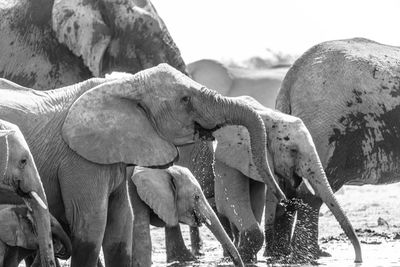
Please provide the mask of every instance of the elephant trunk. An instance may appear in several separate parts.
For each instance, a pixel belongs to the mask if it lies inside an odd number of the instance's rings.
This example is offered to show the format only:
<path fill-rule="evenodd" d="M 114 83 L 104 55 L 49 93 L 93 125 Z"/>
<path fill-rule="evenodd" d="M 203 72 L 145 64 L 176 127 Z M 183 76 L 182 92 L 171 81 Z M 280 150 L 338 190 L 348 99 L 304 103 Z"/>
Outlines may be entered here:
<path fill-rule="evenodd" d="M 58 239 L 61 243 L 63 248 L 59 251 L 55 251 L 56 254 L 58 258 L 60 258 L 64 260 L 66 260 L 71 256 L 72 252 L 72 245 L 71 241 L 69 237 L 66 233 L 63 228 L 57 220 L 52 215 L 51 218 L 51 228 L 53 236 Z"/>
<path fill-rule="evenodd" d="M 38 172 L 32 157 L 30 154 L 30 163 L 33 165 L 31 169 L 19 184 L 17 191 L 17 193 L 21 195 L 26 204 L 32 209 L 33 216 L 35 223 L 38 241 L 41 262 L 42 266 L 50 267 L 56 266 L 51 232 L 50 217 L 46 195 Z M 23 192 L 29 192 L 27 194 Z"/>
<path fill-rule="evenodd" d="M 55 267 L 56 265 L 54 255 L 53 245 L 51 236 L 50 215 L 48 208 L 44 208 L 43 203 L 34 195 L 38 195 L 41 199 L 46 200 L 45 196 L 44 191 L 36 193 L 35 191 L 31 191 L 29 194 L 31 198 L 24 199 L 31 208 L 35 222 L 37 234 L 39 248 L 40 258 L 42 266 L 51 267 Z M 46 204 L 48 202 L 43 202 Z"/>
<path fill-rule="evenodd" d="M 266 152 L 267 146 L 266 131 L 264 123 L 260 115 L 252 108 L 243 101 L 237 98 L 224 97 L 216 93 L 207 93 L 212 96 L 208 102 L 214 103 L 212 104 L 208 112 L 210 113 L 209 118 L 211 120 L 217 120 L 217 124 L 222 125 L 226 124 L 235 125 L 240 125 L 246 127 L 249 133 L 250 139 L 250 145 L 254 163 L 260 176 L 276 198 L 279 201 L 286 198 L 276 181 L 272 173 L 267 159 Z"/>
<path fill-rule="evenodd" d="M 322 199 L 322 200 L 327 206 L 335 217 L 346 234 L 350 240 L 354 248 L 355 252 L 355 262 L 362 262 L 362 255 L 360 243 L 356 234 L 348 218 L 344 212 L 342 208 L 338 202 L 330 186 L 322 165 L 318 157 L 316 153 L 311 153 L 311 162 L 313 163 L 311 168 L 303 166 L 306 170 L 303 171 L 304 176 L 303 177 L 307 178 L 313 189 L 316 195 Z"/>
<path fill-rule="evenodd" d="M 243 262 L 240 255 L 238 251 L 225 231 L 218 218 L 204 197 L 201 197 L 196 208 L 195 212 L 199 220 L 205 224 L 221 244 L 226 252 L 227 250 L 235 266 L 244 266 Z"/>

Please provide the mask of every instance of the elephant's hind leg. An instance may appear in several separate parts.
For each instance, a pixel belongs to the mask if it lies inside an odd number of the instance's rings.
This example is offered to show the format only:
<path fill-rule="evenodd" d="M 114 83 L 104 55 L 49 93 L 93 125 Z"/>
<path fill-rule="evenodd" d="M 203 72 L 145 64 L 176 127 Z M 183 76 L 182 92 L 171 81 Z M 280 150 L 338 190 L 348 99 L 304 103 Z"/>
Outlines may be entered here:
<path fill-rule="evenodd" d="M 116 191 L 112 193 L 109 199 L 107 223 L 103 243 L 103 250 L 105 262 L 105 266 L 131 266 L 132 254 L 132 243 L 133 221 L 133 215 L 129 200 L 127 186 L 126 182 L 125 182 L 119 186 Z"/>

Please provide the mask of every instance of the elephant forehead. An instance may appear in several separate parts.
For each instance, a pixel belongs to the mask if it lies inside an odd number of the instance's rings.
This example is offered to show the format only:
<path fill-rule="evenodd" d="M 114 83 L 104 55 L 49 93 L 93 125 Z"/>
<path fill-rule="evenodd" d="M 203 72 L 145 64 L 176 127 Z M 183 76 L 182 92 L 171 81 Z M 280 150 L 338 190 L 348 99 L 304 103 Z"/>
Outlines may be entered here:
<path fill-rule="evenodd" d="M 215 153 L 215 157 L 227 165 L 238 170 L 247 176 L 253 179 L 258 181 L 263 182 L 263 180 L 259 175 L 252 158 L 250 143 L 250 137 L 248 132 L 246 128 L 241 126 L 225 126 L 218 130 L 213 134 L 217 141 L 217 147 Z"/>

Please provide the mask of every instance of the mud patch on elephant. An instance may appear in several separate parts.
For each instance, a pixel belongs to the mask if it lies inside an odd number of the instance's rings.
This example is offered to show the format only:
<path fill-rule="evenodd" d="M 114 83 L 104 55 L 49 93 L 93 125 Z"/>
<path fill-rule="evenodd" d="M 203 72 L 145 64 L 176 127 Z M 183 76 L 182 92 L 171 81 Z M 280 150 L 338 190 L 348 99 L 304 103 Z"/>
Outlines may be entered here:
<path fill-rule="evenodd" d="M 329 144 L 334 146 L 334 151 L 328 163 L 326 172 L 330 182 L 335 191 L 339 188 L 347 181 L 358 179 L 372 183 L 385 183 L 393 181 L 398 177 L 398 171 L 400 156 L 400 106 L 395 107 L 388 112 L 384 104 L 379 104 L 384 113 L 380 114 L 369 113 L 365 114 L 360 112 L 350 113 L 340 118 L 339 123 L 343 125 L 343 129 L 334 128 L 333 133 L 329 139 Z"/>

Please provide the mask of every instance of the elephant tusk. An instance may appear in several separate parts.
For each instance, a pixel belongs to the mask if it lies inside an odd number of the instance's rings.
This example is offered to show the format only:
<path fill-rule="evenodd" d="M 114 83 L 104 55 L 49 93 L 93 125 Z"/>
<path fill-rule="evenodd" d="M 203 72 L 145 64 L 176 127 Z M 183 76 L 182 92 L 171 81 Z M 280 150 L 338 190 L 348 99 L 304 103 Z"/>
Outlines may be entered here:
<path fill-rule="evenodd" d="M 314 195 L 315 195 L 315 192 L 308 180 L 305 178 L 303 178 L 304 183 L 309 191 Z"/>
<path fill-rule="evenodd" d="M 215 153 L 218 143 L 217 139 L 216 139 L 213 141 L 212 142 L 213 153 Z"/>
<path fill-rule="evenodd" d="M 30 193 L 32 197 L 36 200 L 41 207 L 46 210 L 47 208 L 47 206 L 37 193 L 35 191 L 31 191 Z"/>

